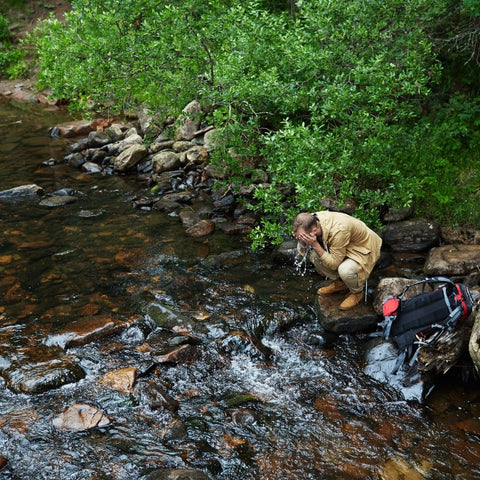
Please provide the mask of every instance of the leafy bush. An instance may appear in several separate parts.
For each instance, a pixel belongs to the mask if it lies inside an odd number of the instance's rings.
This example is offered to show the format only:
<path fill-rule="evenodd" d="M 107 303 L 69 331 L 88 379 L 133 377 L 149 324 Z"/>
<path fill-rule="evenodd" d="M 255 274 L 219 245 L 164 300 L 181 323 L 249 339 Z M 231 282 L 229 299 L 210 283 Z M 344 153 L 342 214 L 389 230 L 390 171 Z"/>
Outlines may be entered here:
<path fill-rule="evenodd" d="M 254 232 L 253 243 L 256 247 L 279 241 L 289 229 L 291 218 L 300 210 L 317 210 L 325 197 L 358 205 L 356 215 L 377 227 L 385 210 L 411 205 L 433 217 L 443 218 L 456 207 L 458 220 L 468 215 L 458 202 L 459 191 L 479 194 L 478 180 L 464 173 L 476 169 L 474 152 L 478 145 L 478 70 L 471 66 L 469 90 L 456 95 L 458 80 L 448 73 L 451 63 L 442 66 L 441 59 L 450 59 L 438 38 L 449 33 L 443 19 L 449 11 L 462 28 L 479 13 L 474 0 L 411 0 L 334 2 L 330 0 L 288 1 L 254 0 L 247 2 L 208 0 L 162 2 L 158 0 L 77 0 L 64 25 L 52 18 L 38 30 L 35 41 L 40 57 L 40 82 L 53 88 L 55 96 L 69 98 L 79 106 L 94 102 L 100 105 L 113 104 L 121 109 L 144 103 L 164 114 L 176 113 L 194 97 L 210 108 L 211 118 L 220 130 L 224 147 L 216 150 L 213 160 L 228 169 L 233 184 L 248 183 L 257 168 L 266 169 L 270 180 L 256 189 L 251 207 L 262 213 L 262 226 Z M 458 156 L 468 160 L 459 166 Z"/>

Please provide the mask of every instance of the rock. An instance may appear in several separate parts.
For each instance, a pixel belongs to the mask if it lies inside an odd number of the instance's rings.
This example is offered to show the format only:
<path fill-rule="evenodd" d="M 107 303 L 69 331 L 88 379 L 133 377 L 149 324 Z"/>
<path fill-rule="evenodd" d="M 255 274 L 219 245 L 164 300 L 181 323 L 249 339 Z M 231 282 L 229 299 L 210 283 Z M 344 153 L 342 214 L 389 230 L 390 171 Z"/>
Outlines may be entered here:
<path fill-rule="evenodd" d="M 239 222 L 231 223 L 226 223 L 224 224 L 220 224 L 219 229 L 224 233 L 228 235 L 249 235 L 252 231 L 252 226 Z"/>
<path fill-rule="evenodd" d="M 78 432 L 90 430 L 97 427 L 103 427 L 111 423 L 111 420 L 96 408 L 87 404 L 78 403 L 73 405 L 60 415 L 53 420 L 54 427 L 60 430 L 70 432 Z"/>
<path fill-rule="evenodd" d="M 208 160 L 209 156 L 207 151 L 204 147 L 200 146 L 196 146 L 186 151 L 186 160 L 188 163 L 199 164 L 205 163 Z"/>
<path fill-rule="evenodd" d="M 335 212 L 342 212 L 351 215 L 353 215 L 359 204 L 351 200 L 346 200 L 340 205 L 337 200 L 331 197 L 326 197 L 321 200 L 321 205 L 323 209 L 328 210 Z"/>
<path fill-rule="evenodd" d="M 160 173 L 162 172 L 174 170 L 180 167 L 181 163 L 179 155 L 174 152 L 170 151 L 163 151 L 152 156 L 152 162 L 153 168 L 155 173 Z"/>
<path fill-rule="evenodd" d="M 77 168 L 81 167 L 86 160 L 85 157 L 82 153 L 78 152 L 74 152 L 66 156 L 64 160 L 68 165 L 72 167 Z"/>
<path fill-rule="evenodd" d="M 428 472 L 419 472 L 419 467 L 408 464 L 405 460 L 399 457 L 395 457 L 388 460 L 379 466 L 379 470 L 378 472 L 380 480 L 401 480 L 405 479 L 414 480 L 424 480 L 430 477 Z"/>
<path fill-rule="evenodd" d="M 389 297 L 396 296 L 400 294 L 408 284 L 409 285 L 415 283 L 415 280 L 401 277 L 388 277 L 380 280 L 375 290 L 373 306 L 376 313 L 382 316 L 382 303 Z M 405 299 L 411 298 L 421 293 L 423 286 L 419 285 L 408 289 L 405 295 Z M 428 292 L 428 286 L 426 288 Z"/>
<path fill-rule="evenodd" d="M 344 292 L 343 294 L 325 295 L 321 295 L 317 296 L 315 304 L 316 310 L 318 316 L 319 322 L 327 331 L 339 334 L 342 333 L 351 333 L 361 331 L 367 331 L 377 326 L 379 320 L 378 316 L 371 306 L 362 302 L 353 309 L 346 311 L 342 311 L 337 308 L 346 296 Z"/>
<path fill-rule="evenodd" d="M 409 207 L 398 209 L 389 209 L 385 215 L 383 219 L 383 223 L 398 222 L 406 220 L 411 217 L 413 213 L 413 208 Z"/>
<path fill-rule="evenodd" d="M 478 267 L 480 264 L 480 245 L 447 245 L 431 249 L 427 257 L 424 267 L 424 271 L 426 275 L 464 276 L 474 273 L 478 273 Z"/>
<path fill-rule="evenodd" d="M 165 389 L 153 382 L 151 382 L 145 387 L 144 387 L 141 393 L 144 400 L 149 406 L 152 410 L 165 409 L 174 412 L 178 411 L 179 405 L 178 401 L 176 400 L 167 393 Z"/>
<path fill-rule="evenodd" d="M 108 144 L 103 148 L 107 154 L 107 155 L 112 156 L 116 156 L 133 145 L 143 145 L 143 138 L 139 135 L 136 132 L 135 129 L 130 129 L 136 133 L 127 134 L 126 133 L 125 138 L 117 142 Z"/>
<path fill-rule="evenodd" d="M 158 121 L 155 114 L 151 113 L 148 109 L 141 109 L 137 114 L 138 119 L 140 126 L 141 131 L 144 136 L 152 137 L 159 134 L 161 130 L 161 126 Z"/>
<path fill-rule="evenodd" d="M 214 232 L 215 228 L 215 223 L 210 220 L 200 220 L 200 221 L 186 229 L 185 233 L 189 236 L 197 238 L 209 235 Z"/>
<path fill-rule="evenodd" d="M 179 213 L 179 217 L 181 221 L 183 228 L 186 230 L 192 227 L 200 221 L 200 219 L 197 213 L 191 208 L 185 208 Z"/>
<path fill-rule="evenodd" d="M 6 190 L 0 191 L 0 199 L 14 199 L 22 197 L 36 196 L 40 196 L 44 193 L 42 188 L 35 184 L 27 184 L 29 185 L 24 185 L 16 187 Z"/>
<path fill-rule="evenodd" d="M 176 130 L 176 140 L 186 140 L 188 141 L 193 139 L 197 130 L 198 130 L 200 125 L 202 112 L 201 104 L 198 101 L 194 100 L 187 105 L 183 110 L 181 114 L 178 119 L 178 126 Z"/>
<path fill-rule="evenodd" d="M 218 145 L 218 141 L 219 131 L 216 129 L 212 128 L 204 134 L 204 147 L 208 153 L 214 150 Z"/>
<path fill-rule="evenodd" d="M 440 237 L 440 231 L 439 226 L 432 222 L 425 221 L 426 220 L 408 220 L 391 224 L 387 226 L 383 236 L 384 245 L 389 246 L 394 252 L 416 252 L 425 251 L 434 246 L 438 245 Z"/>
<path fill-rule="evenodd" d="M 215 179 L 224 179 L 226 176 L 226 170 L 216 165 L 206 165 L 203 171 L 203 175 L 206 179 L 210 178 Z"/>
<path fill-rule="evenodd" d="M 57 125 L 50 130 L 50 135 L 53 137 L 63 137 L 68 138 L 88 135 L 94 128 L 92 122 L 88 121 L 74 121 Z"/>
<path fill-rule="evenodd" d="M 164 469 L 160 470 L 156 470 L 150 473 L 144 477 L 144 480 L 210 480 L 210 478 L 203 472 L 197 470 L 181 469 Z"/>
<path fill-rule="evenodd" d="M 192 345 L 186 344 L 188 345 L 183 345 L 168 352 L 155 357 L 155 362 L 163 364 L 167 363 L 172 364 L 182 364 L 189 363 L 195 359 L 197 351 Z"/>
<path fill-rule="evenodd" d="M 180 203 L 188 203 L 194 198 L 194 194 L 193 193 L 184 191 L 185 192 L 179 192 L 171 193 L 164 195 L 162 199 L 166 201 L 170 201 Z"/>
<path fill-rule="evenodd" d="M 46 198 L 39 202 L 39 205 L 53 208 L 67 205 L 73 203 L 77 201 L 77 197 L 66 195 L 55 195 Z"/>
<path fill-rule="evenodd" d="M 62 328 L 56 331 L 47 341 L 49 345 L 58 345 L 65 348 L 85 345 L 91 342 L 111 335 L 119 332 L 125 327 L 125 323 L 114 319 L 108 316 L 100 315 L 84 317 L 74 320 L 70 322 Z"/>
<path fill-rule="evenodd" d="M 172 144 L 172 149 L 177 153 L 183 152 L 188 150 L 195 146 L 192 142 L 183 140 L 185 141 L 177 141 Z"/>
<path fill-rule="evenodd" d="M 76 362 L 72 356 L 64 356 L 63 357 L 38 363 L 23 363 L 20 365 L 13 364 L 2 373 L 6 381 L 8 388 L 17 393 L 23 393 L 32 394 L 41 393 L 53 389 L 58 388 L 65 384 L 74 383 L 85 377 L 85 372 Z"/>
<path fill-rule="evenodd" d="M 176 202 L 169 200 L 164 199 L 160 199 L 160 200 L 154 203 L 152 207 L 155 210 L 161 211 L 166 213 L 170 213 L 175 212 L 183 208 L 183 205 L 177 202 Z"/>
<path fill-rule="evenodd" d="M 296 246 L 297 246 L 297 240 L 287 240 L 283 242 L 283 243 L 276 247 L 272 255 L 274 263 L 284 264 L 288 264 L 292 265 L 300 259 Z"/>
<path fill-rule="evenodd" d="M 7 465 L 8 461 L 9 460 L 5 457 L 1 455 L 0 456 L 0 470 L 1 470 Z"/>
<path fill-rule="evenodd" d="M 174 442 L 184 440 L 188 438 L 188 434 L 187 429 L 183 421 L 177 418 L 170 423 L 166 426 L 163 435 L 163 440 L 169 442 Z"/>
<path fill-rule="evenodd" d="M 135 144 L 128 147 L 120 153 L 117 157 L 113 159 L 113 164 L 116 169 L 121 172 L 125 172 L 134 167 L 147 155 L 147 148 L 143 145 L 139 145 Z"/>
<path fill-rule="evenodd" d="M 173 145 L 175 144 L 175 140 L 163 140 L 165 139 L 159 140 L 157 139 L 155 142 L 150 145 L 150 152 L 153 153 L 157 153 L 163 150 L 173 149 Z"/>
<path fill-rule="evenodd" d="M 107 386 L 117 391 L 124 393 L 128 393 L 132 392 L 134 384 L 136 380 L 137 372 L 137 367 L 126 367 L 128 368 L 117 369 L 119 370 L 110 371 L 103 375 L 98 381 L 102 385 Z"/>
<path fill-rule="evenodd" d="M 81 169 L 87 173 L 99 173 L 103 170 L 102 169 L 97 163 L 87 161 L 82 165 Z"/>
<path fill-rule="evenodd" d="M 468 350 L 477 371 L 480 371 L 480 311 L 476 313 L 474 322 L 469 341 Z"/>
<path fill-rule="evenodd" d="M 110 143 L 112 143 L 112 139 L 110 137 L 107 132 L 101 131 L 93 131 L 88 134 L 87 143 L 89 148 L 99 148 L 104 146 Z"/>
<path fill-rule="evenodd" d="M 446 244 L 462 244 L 466 245 L 471 244 L 477 245 L 480 244 L 480 230 L 471 229 L 464 227 L 441 227 L 441 235 L 442 241 Z"/>

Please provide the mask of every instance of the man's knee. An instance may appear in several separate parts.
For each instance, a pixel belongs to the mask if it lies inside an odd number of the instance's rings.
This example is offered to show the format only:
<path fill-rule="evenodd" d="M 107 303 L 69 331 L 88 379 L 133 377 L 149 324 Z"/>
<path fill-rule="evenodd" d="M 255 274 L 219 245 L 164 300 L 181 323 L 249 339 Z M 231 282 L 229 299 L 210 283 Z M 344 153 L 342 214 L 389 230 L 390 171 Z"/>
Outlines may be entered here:
<path fill-rule="evenodd" d="M 339 276 L 351 291 L 357 291 L 363 287 L 359 284 L 358 265 L 353 261 L 349 259 L 343 262 L 339 265 L 338 270 Z"/>

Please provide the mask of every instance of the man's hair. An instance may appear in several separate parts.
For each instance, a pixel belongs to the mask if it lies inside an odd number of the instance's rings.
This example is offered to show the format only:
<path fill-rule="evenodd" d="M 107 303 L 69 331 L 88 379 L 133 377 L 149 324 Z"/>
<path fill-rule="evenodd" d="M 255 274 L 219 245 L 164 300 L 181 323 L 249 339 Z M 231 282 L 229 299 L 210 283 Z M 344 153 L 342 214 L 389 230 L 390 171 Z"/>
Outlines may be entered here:
<path fill-rule="evenodd" d="M 298 214 L 293 223 L 292 229 L 294 233 L 299 229 L 303 229 L 304 231 L 308 232 L 314 227 L 318 224 L 319 220 L 315 214 L 307 213 Z"/>

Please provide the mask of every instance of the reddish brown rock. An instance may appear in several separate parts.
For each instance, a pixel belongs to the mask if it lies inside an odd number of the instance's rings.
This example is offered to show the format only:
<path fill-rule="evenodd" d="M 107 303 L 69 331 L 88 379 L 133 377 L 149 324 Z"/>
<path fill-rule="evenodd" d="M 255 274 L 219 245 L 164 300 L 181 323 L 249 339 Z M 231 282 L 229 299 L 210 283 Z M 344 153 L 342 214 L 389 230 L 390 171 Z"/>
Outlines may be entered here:
<path fill-rule="evenodd" d="M 128 393 L 132 392 L 136 379 L 137 373 L 137 367 L 128 367 L 126 368 L 120 369 L 108 372 L 99 379 L 99 384 L 106 386 L 123 393 Z"/>
<path fill-rule="evenodd" d="M 70 432 L 77 432 L 89 430 L 98 427 L 103 427 L 111 423 L 111 420 L 96 408 L 86 404 L 77 403 L 73 405 L 60 415 L 53 420 L 53 425 L 60 430 Z"/>
<path fill-rule="evenodd" d="M 185 231 L 187 235 L 196 238 L 206 236 L 212 234 L 215 229 L 215 224 L 210 220 L 201 220 L 190 227 Z"/>

